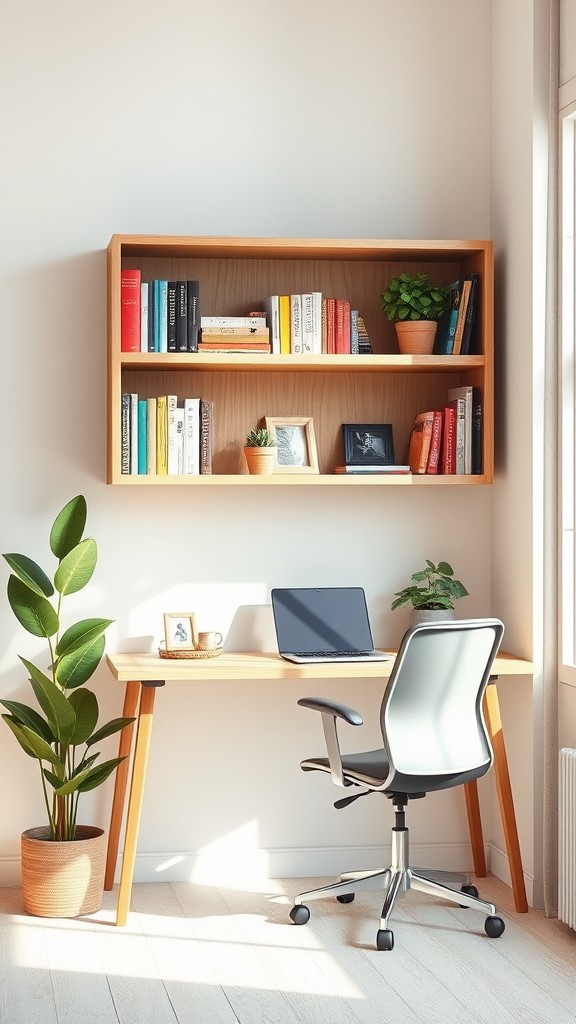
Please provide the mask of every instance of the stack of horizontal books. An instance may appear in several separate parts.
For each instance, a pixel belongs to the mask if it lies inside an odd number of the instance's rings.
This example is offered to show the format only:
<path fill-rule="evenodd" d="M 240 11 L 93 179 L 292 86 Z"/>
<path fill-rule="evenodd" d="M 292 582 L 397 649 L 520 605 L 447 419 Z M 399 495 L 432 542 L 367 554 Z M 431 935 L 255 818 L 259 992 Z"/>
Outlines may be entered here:
<path fill-rule="evenodd" d="M 271 350 L 269 329 L 266 323 L 266 317 L 264 313 L 260 315 L 236 316 L 206 316 L 201 318 L 201 335 L 198 344 L 198 351 L 225 354 L 258 353 L 269 354 Z"/>

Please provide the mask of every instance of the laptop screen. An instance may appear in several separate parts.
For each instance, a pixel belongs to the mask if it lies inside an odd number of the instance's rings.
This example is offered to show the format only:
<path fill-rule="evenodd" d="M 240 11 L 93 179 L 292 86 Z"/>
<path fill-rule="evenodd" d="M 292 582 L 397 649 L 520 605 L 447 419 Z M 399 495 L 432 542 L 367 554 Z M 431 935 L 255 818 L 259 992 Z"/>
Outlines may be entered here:
<path fill-rule="evenodd" d="M 359 587 L 329 588 L 296 588 L 284 589 L 276 588 L 271 591 L 272 604 L 279 652 L 292 652 L 311 653 L 317 651 L 368 651 L 373 649 L 373 645 L 364 590 Z"/>

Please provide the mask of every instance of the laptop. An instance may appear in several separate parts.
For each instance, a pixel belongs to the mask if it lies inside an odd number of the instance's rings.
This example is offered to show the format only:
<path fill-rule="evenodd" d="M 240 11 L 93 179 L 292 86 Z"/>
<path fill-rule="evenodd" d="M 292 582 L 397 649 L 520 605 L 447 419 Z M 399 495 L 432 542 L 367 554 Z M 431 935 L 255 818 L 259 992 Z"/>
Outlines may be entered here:
<path fill-rule="evenodd" d="M 390 660 L 390 656 L 374 648 L 364 590 L 360 587 L 329 587 L 325 588 L 275 588 L 270 592 L 279 653 L 284 659 L 301 664 L 370 661 L 374 660 L 383 661 Z"/>

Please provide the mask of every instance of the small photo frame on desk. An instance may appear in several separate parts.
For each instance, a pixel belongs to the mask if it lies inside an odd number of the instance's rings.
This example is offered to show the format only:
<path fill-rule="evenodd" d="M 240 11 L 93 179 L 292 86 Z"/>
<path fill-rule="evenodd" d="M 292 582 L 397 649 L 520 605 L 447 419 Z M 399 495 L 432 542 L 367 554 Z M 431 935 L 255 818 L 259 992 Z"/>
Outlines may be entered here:
<path fill-rule="evenodd" d="M 392 424 L 371 424 L 342 424 L 344 443 L 345 462 L 347 466 L 394 465 L 394 453 Z"/>
<path fill-rule="evenodd" d="M 165 642 L 167 651 L 186 651 L 195 650 L 198 642 L 195 613 L 191 612 L 176 613 L 171 612 L 164 615 Z"/>
<path fill-rule="evenodd" d="M 277 464 L 274 468 L 274 473 L 319 473 L 316 443 L 312 417 L 271 417 L 265 416 L 265 424 L 277 444 Z"/>

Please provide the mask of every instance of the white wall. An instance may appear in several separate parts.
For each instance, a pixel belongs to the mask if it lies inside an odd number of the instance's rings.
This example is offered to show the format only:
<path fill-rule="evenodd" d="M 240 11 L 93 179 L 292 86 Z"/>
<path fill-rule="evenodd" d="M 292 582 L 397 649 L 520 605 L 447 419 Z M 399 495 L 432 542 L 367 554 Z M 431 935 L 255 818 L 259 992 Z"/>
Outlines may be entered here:
<path fill-rule="evenodd" d="M 491 490 L 482 487 L 346 492 L 159 489 L 113 488 L 105 486 L 105 248 L 112 232 L 195 234 L 456 238 L 490 238 L 491 108 L 489 0 L 415 0 L 408 6 L 385 0 L 293 2 L 283 10 L 261 0 L 153 4 L 104 0 L 81 11 L 68 0 L 31 1 L 5 11 L 0 49 L 3 151 L 0 173 L 4 210 L 0 259 L 1 403 L 5 441 L 0 533 L 1 551 L 24 551 L 50 567 L 47 540 L 51 518 L 73 494 L 85 493 L 100 556 L 94 582 L 73 603 L 72 620 L 90 614 L 114 617 L 107 648 L 157 644 L 164 610 L 195 608 L 205 624 L 226 632 L 238 605 L 266 604 L 272 584 L 359 583 L 366 587 L 378 644 L 396 643 L 406 624 L 404 613 L 388 611 L 392 594 L 426 558 L 450 560 L 471 592 L 460 614 L 508 610 L 512 596 L 499 588 L 491 605 Z M 373 799 L 336 815 L 328 782 L 301 774 L 298 759 L 321 748 L 319 723 L 296 706 L 302 687 L 254 685 L 171 686 L 159 694 L 139 847 L 138 878 L 189 877 L 197 855 L 228 847 L 245 851 L 250 866 L 265 861 L 274 873 L 323 873 L 351 864 L 345 847 L 360 847 L 351 863 L 369 861 L 389 835 Z M 18 751 L 7 729 L 0 741 L 0 775 L 6 780 L 0 829 L 0 883 L 16 879 L 20 831 L 44 819 L 35 767 Z M 521 558 L 530 532 L 530 497 L 519 457 L 508 444 L 499 456 L 496 555 L 509 541 L 518 585 L 532 584 Z M 461 792 L 413 806 L 413 843 L 440 864 L 471 862 Z M 529 378 L 529 330 L 524 333 L 522 230 L 504 264 L 501 232 L 511 229 L 496 213 L 500 295 L 505 272 L 520 313 L 509 363 L 498 370 Z M 0 694 L 26 700 L 27 692 L 17 654 L 43 659 L 41 644 L 22 635 L 5 601 L 0 622 Z M 371 684 L 323 685 L 322 690 L 375 714 L 381 693 Z M 506 180 L 529 203 L 529 126 L 520 124 L 515 174 Z M 102 665 L 96 683 L 105 713 L 118 712 L 122 695 Z M 106 824 L 111 788 L 85 798 L 85 815 Z M 524 516 L 508 532 L 501 509 L 519 485 Z M 509 643 L 528 653 L 529 630 L 515 613 Z M 527 399 L 519 386 L 509 410 L 515 422 Z M 518 87 L 530 88 L 520 61 Z M 175 854 L 174 867 L 159 870 Z"/>

